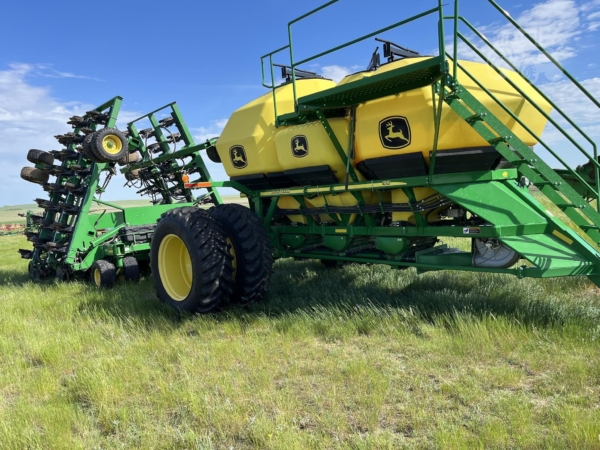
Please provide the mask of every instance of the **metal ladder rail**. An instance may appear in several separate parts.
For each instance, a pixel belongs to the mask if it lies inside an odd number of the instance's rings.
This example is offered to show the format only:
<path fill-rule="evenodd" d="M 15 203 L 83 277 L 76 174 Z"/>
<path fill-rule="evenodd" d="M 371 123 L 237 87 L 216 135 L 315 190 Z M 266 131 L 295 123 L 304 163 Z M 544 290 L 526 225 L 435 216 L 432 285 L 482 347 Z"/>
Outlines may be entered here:
<path fill-rule="evenodd" d="M 597 145 L 580 127 L 535 85 L 525 76 L 499 51 L 465 19 L 459 15 L 459 19 L 464 23 L 502 59 L 532 87 L 543 98 L 574 128 L 578 131 L 580 135 L 592 145 L 595 157 L 593 157 L 568 133 L 536 104 L 511 80 L 497 67 L 487 58 L 461 33 L 457 31 L 456 36 L 460 38 L 474 52 L 490 66 L 521 95 L 561 132 L 588 160 L 592 162 L 596 171 L 598 171 L 600 167 L 597 156 Z M 546 149 L 577 179 L 587 188 L 598 195 L 600 191 L 600 177 L 596 176 L 596 189 L 591 188 L 591 186 L 558 155 L 548 146 L 543 144 Z M 460 66 L 458 62 L 455 62 L 454 67 Z"/>
<path fill-rule="evenodd" d="M 514 134 L 464 87 L 454 82 L 453 89 L 446 95 L 444 100 L 456 112 L 506 159 L 515 166 L 522 175 L 528 178 L 535 184 L 541 184 L 541 191 L 600 246 L 600 214 L 588 205 L 586 201 L 549 166 L 542 160 L 524 143 Z M 510 147 L 514 148 L 521 156 L 514 153 Z M 585 215 L 591 223 L 586 220 L 580 213 Z"/>

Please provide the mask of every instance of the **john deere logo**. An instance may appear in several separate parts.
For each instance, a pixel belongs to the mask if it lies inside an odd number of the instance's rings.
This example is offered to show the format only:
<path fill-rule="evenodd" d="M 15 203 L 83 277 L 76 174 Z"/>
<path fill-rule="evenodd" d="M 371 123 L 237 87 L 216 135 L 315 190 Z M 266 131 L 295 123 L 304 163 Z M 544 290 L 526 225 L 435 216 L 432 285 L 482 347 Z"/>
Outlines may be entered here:
<path fill-rule="evenodd" d="M 397 150 L 409 146 L 411 142 L 411 132 L 409 123 L 406 117 L 396 116 L 394 117 L 389 117 L 381 121 L 379 125 L 379 134 L 381 142 L 384 148 Z"/>
<path fill-rule="evenodd" d="M 245 168 L 248 164 L 246 153 L 244 147 L 238 145 L 230 148 L 229 152 L 233 167 L 237 169 L 241 169 Z"/>
<path fill-rule="evenodd" d="M 292 152 L 295 157 L 300 158 L 307 156 L 309 152 L 308 143 L 306 136 L 302 135 L 298 135 L 293 137 L 291 141 L 291 146 Z"/>

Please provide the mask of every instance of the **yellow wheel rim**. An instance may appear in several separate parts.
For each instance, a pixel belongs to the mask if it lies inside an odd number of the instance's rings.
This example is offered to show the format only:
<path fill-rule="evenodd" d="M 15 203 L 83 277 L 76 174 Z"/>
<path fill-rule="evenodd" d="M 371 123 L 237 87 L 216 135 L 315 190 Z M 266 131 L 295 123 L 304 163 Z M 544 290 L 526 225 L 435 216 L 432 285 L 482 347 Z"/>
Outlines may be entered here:
<path fill-rule="evenodd" d="M 167 294 L 175 301 L 182 301 L 187 298 L 191 290 L 193 277 L 191 260 L 189 252 L 183 241 L 177 236 L 172 233 L 164 237 L 160 244 L 158 252 L 158 266 L 160 279 Z"/>
<path fill-rule="evenodd" d="M 94 281 L 95 285 L 99 287 L 101 286 L 101 273 L 99 269 L 97 268 L 96 268 L 93 273 Z"/>
<path fill-rule="evenodd" d="M 237 265 L 237 259 L 234 247 L 232 241 L 228 238 L 227 237 L 227 241 L 229 245 L 230 253 L 234 259 L 232 260 L 233 274 L 232 274 L 234 281 L 236 277 Z"/>
<path fill-rule="evenodd" d="M 106 135 L 102 140 L 102 145 L 104 150 L 108 153 L 113 155 L 117 154 L 121 151 L 123 146 L 121 140 L 117 136 L 111 135 Z"/>

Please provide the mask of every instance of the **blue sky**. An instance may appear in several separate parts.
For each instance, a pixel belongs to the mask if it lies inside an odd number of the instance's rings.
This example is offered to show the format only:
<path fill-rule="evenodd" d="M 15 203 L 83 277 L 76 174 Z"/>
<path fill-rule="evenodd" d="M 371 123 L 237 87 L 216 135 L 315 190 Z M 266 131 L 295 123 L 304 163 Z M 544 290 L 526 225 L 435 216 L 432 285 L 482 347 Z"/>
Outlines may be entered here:
<path fill-rule="evenodd" d="M 237 108 L 266 91 L 261 87 L 259 56 L 287 43 L 286 22 L 321 4 L 324 0 L 280 1 L 163 2 L 154 0 L 93 3 L 31 0 L 27 2 L 8 2 L 2 8 L 3 23 L 0 29 L 0 162 L 3 166 L 0 205 L 31 203 L 32 198 L 45 196 L 41 188 L 21 180 L 19 174 L 22 166 L 29 165 L 24 156 L 30 148 L 60 149 L 52 136 L 70 130 L 65 122 L 72 114 L 79 114 L 117 95 L 124 97 L 122 123 L 172 101 L 177 101 L 188 123 L 198 140 L 218 135 L 230 114 Z M 499 0 L 502 6 L 552 52 L 596 97 L 600 97 L 600 0 Z M 297 58 L 304 58 L 437 5 L 437 0 L 414 2 L 395 0 L 340 0 L 337 4 L 298 24 L 294 30 Z M 543 61 L 509 28 L 496 11 L 484 0 L 461 0 L 461 11 L 520 66 L 525 69 L 600 143 L 600 112 L 569 86 L 556 70 Z M 377 43 L 371 40 L 327 57 L 305 67 L 337 79 L 366 66 Z M 386 33 L 381 36 L 426 54 L 436 52 L 437 35 L 433 18 Z M 548 129 L 544 136 L 573 164 L 583 162 L 555 131 Z M 136 198 L 135 191 L 123 188 L 124 178 L 113 179 L 105 199 Z M 213 178 L 225 179 L 222 168 L 213 166 Z M 286 55 L 282 54 L 276 61 L 287 63 Z"/>

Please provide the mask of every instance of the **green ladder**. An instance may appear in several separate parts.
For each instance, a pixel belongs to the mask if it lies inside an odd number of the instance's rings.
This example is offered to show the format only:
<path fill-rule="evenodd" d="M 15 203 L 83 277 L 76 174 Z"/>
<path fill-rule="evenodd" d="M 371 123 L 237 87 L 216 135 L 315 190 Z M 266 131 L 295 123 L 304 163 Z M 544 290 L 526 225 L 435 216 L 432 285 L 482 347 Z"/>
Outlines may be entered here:
<path fill-rule="evenodd" d="M 466 88 L 455 82 L 449 95 L 444 96 L 445 102 L 491 145 L 525 177 L 534 185 L 554 204 L 560 209 L 581 229 L 593 239 L 596 244 L 600 244 L 600 214 L 585 200 L 553 169 L 547 164 L 528 146 L 513 133 L 495 116 L 470 93 Z"/>

